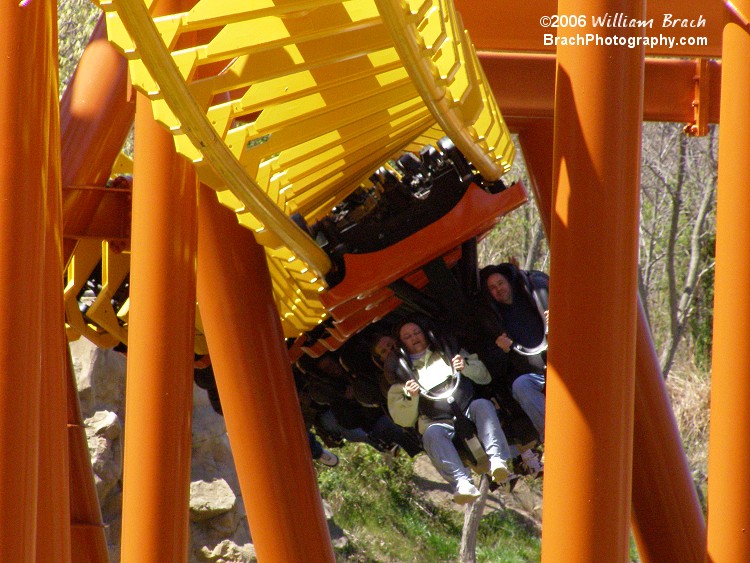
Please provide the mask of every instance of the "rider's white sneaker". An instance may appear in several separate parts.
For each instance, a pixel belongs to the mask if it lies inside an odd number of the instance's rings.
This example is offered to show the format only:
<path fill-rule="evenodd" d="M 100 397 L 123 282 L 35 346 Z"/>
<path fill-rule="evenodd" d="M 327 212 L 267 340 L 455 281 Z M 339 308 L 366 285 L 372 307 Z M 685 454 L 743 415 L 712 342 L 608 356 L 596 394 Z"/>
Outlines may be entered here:
<path fill-rule="evenodd" d="M 454 501 L 458 504 L 466 504 L 474 501 L 480 497 L 480 492 L 470 480 L 462 479 L 458 481 L 454 495 Z"/>
<path fill-rule="evenodd" d="M 509 470 L 506 461 L 498 457 L 490 458 L 490 474 L 493 480 L 498 484 L 503 484 L 509 476 L 511 472 Z"/>
<path fill-rule="evenodd" d="M 321 463 L 327 466 L 331 467 L 335 467 L 339 463 L 339 459 L 336 455 L 331 452 L 327 450 L 323 449 L 323 453 L 318 459 Z"/>

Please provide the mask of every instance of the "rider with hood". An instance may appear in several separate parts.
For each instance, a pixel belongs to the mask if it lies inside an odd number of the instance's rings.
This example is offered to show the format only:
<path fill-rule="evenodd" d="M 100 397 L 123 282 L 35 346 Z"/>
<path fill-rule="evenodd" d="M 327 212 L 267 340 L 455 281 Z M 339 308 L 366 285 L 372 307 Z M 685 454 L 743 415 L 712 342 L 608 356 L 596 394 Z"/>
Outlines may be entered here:
<path fill-rule="evenodd" d="M 483 326 L 487 339 L 484 355 L 491 364 L 502 366 L 504 379 L 511 387 L 513 396 L 533 423 L 543 442 L 544 438 L 546 363 L 548 305 L 547 300 L 549 282 L 546 274 L 535 271 L 524 271 L 509 262 L 485 267 L 480 272 L 480 282 L 486 310 Z"/>
<path fill-rule="evenodd" d="M 510 475 L 508 461 L 511 457 L 508 443 L 492 403 L 485 399 L 474 397 L 472 380 L 482 386 L 490 382 L 490 375 L 483 363 L 474 355 L 470 355 L 462 350 L 455 354 L 444 355 L 423 326 L 414 321 L 406 321 L 397 326 L 395 334 L 405 354 L 396 374 L 401 381 L 390 386 L 388 397 L 388 409 L 395 423 L 409 428 L 418 422 L 418 428 L 423 437 L 423 447 L 441 476 L 455 488 L 454 500 L 461 504 L 471 502 L 480 496 L 472 481 L 471 473 L 461 460 L 453 441 L 456 432 L 454 425 L 455 414 L 446 399 L 432 400 L 427 395 L 445 393 L 453 384 L 453 372 L 461 372 L 462 376 L 451 396 L 458 410 L 475 424 L 478 436 L 489 459 L 491 476 L 497 483 L 503 483 Z"/>

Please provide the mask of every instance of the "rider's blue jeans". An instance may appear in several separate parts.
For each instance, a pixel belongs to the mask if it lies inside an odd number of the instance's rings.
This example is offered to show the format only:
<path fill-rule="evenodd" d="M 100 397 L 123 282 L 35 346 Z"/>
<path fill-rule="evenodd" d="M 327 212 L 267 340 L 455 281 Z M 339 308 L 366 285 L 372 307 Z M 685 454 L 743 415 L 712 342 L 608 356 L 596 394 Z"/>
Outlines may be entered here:
<path fill-rule="evenodd" d="M 543 391 L 545 382 L 545 376 L 540 374 L 533 373 L 529 373 L 520 376 L 513 381 L 512 388 L 512 394 L 514 398 L 520 405 L 530 419 L 538 433 L 542 442 L 544 441 L 545 421 L 545 395 Z"/>
<path fill-rule="evenodd" d="M 447 422 L 433 422 L 426 429 L 423 435 L 423 446 L 435 467 L 443 478 L 455 488 L 458 480 L 464 479 L 471 480 L 471 473 L 461 460 L 452 440 L 455 433 L 453 425 Z M 491 402 L 485 399 L 475 399 L 469 405 L 465 414 L 476 424 L 478 436 L 483 445 L 490 460 L 499 458 L 507 462 L 511 456 L 507 440 L 500 425 L 494 406 Z"/>

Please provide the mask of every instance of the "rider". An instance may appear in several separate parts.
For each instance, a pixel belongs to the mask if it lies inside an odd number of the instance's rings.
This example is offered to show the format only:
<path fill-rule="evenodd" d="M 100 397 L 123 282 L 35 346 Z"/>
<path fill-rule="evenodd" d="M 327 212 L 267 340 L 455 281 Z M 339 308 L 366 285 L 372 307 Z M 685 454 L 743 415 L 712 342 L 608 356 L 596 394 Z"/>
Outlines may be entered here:
<path fill-rule="evenodd" d="M 546 333 L 548 314 L 547 298 L 549 281 L 547 275 L 541 272 L 525 271 L 510 263 L 486 266 L 480 272 L 480 281 L 483 294 L 486 300 L 486 314 L 483 325 L 489 341 L 483 356 L 492 365 L 502 365 L 505 379 L 512 389 L 512 394 L 532 422 L 542 441 L 544 440 L 545 421 Z M 523 459 L 528 463 L 534 460 Z"/>
<path fill-rule="evenodd" d="M 469 355 L 463 350 L 447 360 L 434 343 L 429 342 L 424 327 L 412 320 L 397 325 L 395 334 L 408 355 L 401 364 L 400 376 L 404 383 L 396 383 L 389 388 L 388 403 L 389 411 L 394 421 L 401 426 L 410 427 L 418 422 L 418 429 L 423 435 L 423 447 L 441 476 L 454 487 L 454 501 L 460 504 L 471 502 L 481 495 L 471 480 L 471 473 L 461 460 L 453 441 L 455 434 L 453 413 L 445 400 L 433 401 L 424 393 L 433 394 L 451 388 L 454 372 L 462 372 L 461 384 L 455 391 L 453 396 L 460 409 L 476 426 L 479 437 L 489 458 L 491 477 L 498 483 L 504 482 L 510 475 L 508 461 L 511 457 L 507 441 L 491 402 L 482 398 L 473 399 L 473 386 L 469 380 L 479 384 L 487 384 L 490 380 L 489 372 L 475 355 Z"/>
<path fill-rule="evenodd" d="M 328 353 L 313 361 L 316 374 L 311 376 L 310 392 L 313 400 L 328 407 L 318 418 L 318 422 L 326 432 L 340 435 L 348 441 L 368 443 L 380 451 L 384 451 L 398 445 L 413 457 L 421 451 L 419 443 L 402 428 L 393 423 L 381 407 L 382 400 L 376 384 L 358 386 L 357 382 L 364 382 L 364 378 L 359 378 L 344 368 L 333 353 Z"/>

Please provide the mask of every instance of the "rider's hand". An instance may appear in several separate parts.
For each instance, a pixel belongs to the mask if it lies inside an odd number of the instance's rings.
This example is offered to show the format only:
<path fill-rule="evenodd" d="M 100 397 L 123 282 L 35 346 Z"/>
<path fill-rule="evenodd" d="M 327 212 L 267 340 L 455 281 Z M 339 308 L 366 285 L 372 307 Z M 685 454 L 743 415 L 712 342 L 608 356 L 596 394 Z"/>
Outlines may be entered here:
<path fill-rule="evenodd" d="M 416 380 L 410 378 L 404 385 L 405 392 L 410 396 L 413 397 L 418 395 L 420 390 L 419 385 Z"/>
<path fill-rule="evenodd" d="M 458 372 L 462 371 L 465 367 L 465 363 L 464 359 L 461 355 L 457 355 L 452 358 L 451 363 L 454 370 Z"/>
<path fill-rule="evenodd" d="M 495 342 L 497 346 L 507 353 L 510 352 L 511 347 L 513 343 L 513 341 L 505 332 L 498 337 Z"/>

